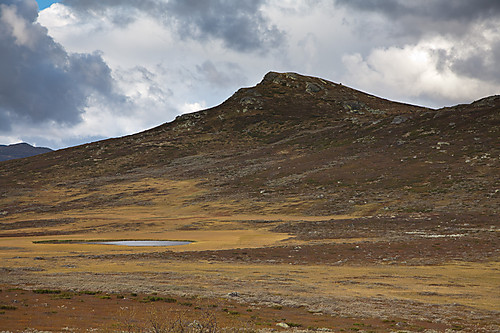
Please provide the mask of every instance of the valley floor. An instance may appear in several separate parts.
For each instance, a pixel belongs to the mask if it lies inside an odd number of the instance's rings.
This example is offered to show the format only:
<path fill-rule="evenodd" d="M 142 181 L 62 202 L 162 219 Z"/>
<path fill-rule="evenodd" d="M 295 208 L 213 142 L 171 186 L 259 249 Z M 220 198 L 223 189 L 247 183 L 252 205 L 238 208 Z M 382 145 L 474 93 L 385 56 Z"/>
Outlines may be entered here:
<path fill-rule="evenodd" d="M 110 222 L 107 230 L 81 232 L 70 233 L 67 226 L 30 227 L 21 223 L 0 234 L 0 307 L 0 329 L 14 332 L 29 329 L 57 331 L 67 330 L 130 331 L 145 329 L 160 317 L 172 323 L 180 316 L 199 322 L 218 323 L 219 327 L 245 328 L 249 330 L 299 330 L 384 332 L 389 331 L 467 331 L 490 332 L 499 330 L 500 274 L 498 216 L 438 214 L 365 217 L 248 216 L 244 215 L 209 216 L 187 216 L 172 222 L 155 220 L 154 224 L 135 225 L 135 230 L 120 229 Z M 132 247 L 80 244 L 76 240 L 129 239 L 194 240 L 193 244 L 167 248 Z"/>

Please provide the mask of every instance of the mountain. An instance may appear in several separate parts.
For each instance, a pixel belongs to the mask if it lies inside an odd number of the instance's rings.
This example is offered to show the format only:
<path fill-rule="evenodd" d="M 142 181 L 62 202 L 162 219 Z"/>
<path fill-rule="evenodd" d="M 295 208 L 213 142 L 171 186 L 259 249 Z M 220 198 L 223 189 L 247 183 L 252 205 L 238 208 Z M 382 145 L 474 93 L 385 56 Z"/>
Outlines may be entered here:
<path fill-rule="evenodd" d="M 174 121 L 134 135 L 101 141 L 30 158 L 22 161 L 9 161 L 0 165 L 0 187 L 4 195 L 20 184 L 25 188 L 79 188 L 82 196 L 77 202 L 57 196 L 65 205 L 31 208 L 54 211 L 83 207 L 143 204 L 157 205 L 150 197 L 139 200 L 134 191 L 119 191 L 113 194 L 101 193 L 98 200 L 84 189 L 92 185 L 97 192 L 102 185 L 137 186 L 137 192 L 145 186 L 150 193 L 169 197 L 160 186 L 144 185 L 142 181 L 153 178 L 171 181 L 190 181 L 197 190 L 184 205 L 195 205 L 202 211 L 213 209 L 236 212 L 251 212 L 257 210 L 269 213 L 283 213 L 317 215 L 340 214 L 356 214 L 360 215 L 463 210 L 498 212 L 499 189 L 500 121 L 500 96 L 491 96 L 466 105 L 459 105 L 436 110 L 387 100 L 318 78 L 291 73 L 270 72 L 254 87 L 241 89 L 217 107 L 177 117 Z"/>
<path fill-rule="evenodd" d="M 180 116 L 173 121 L 140 133 L 0 163 L 0 284 L 5 291 L 4 302 L 12 302 L 20 287 L 71 295 L 68 300 L 23 291 L 23 311 L 7 311 L 2 315 L 5 322 L 15 323 L 11 331 L 24 328 L 27 310 L 36 318 L 42 301 L 62 311 L 43 319 L 50 325 L 33 328 L 58 331 L 63 327 L 89 329 L 89 307 L 73 306 L 80 294 L 95 311 L 115 320 L 102 328 L 117 327 L 116 314 L 110 304 L 146 311 L 144 300 L 187 297 L 191 311 L 212 309 L 223 320 L 250 320 L 249 325 L 232 325 L 257 330 L 273 328 L 280 319 L 294 326 L 319 327 L 339 332 L 369 328 L 374 331 L 498 331 L 498 282 L 491 278 L 499 273 L 500 150 L 500 96 L 487 97 L 466 105 L 434 109 L 390 101 L 318 78 L 289 73 L 270 73 L 254 87 L 240 89 L 218 107 Z M 94 244 L 104 240 L 192 240 L 192 244 L 166 248 L 132 247 Z M 106 299 L 126 294 L 131 303 Z M 235 301 L 242 308 L 222 305 L 221 300 Z M 86 322 L 75 326 L 67 320 L 80 317 Z M 133 311 L 123 312 L 123 318 L 142 313 Z M 97 298 L 84 293 L 105 292 Z"/>
<path fill-rule="evenodd" d="M 40 154 L 46 153 L 52 151 L 52 149 L 43 147 L 34 147 L 26 143 L 17 143 L 19 144 L 5 145 L 0 145 L 0 162 L 9 160 L 16 159 L 33 156 Z"/>

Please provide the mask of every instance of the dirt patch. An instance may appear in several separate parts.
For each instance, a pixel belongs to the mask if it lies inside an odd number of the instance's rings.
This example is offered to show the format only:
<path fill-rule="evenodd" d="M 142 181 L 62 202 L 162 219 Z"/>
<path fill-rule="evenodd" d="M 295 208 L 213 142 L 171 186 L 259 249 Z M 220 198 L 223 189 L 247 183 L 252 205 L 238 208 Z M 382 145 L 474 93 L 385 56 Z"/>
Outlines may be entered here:
<path fill-rule="evenodd" d="M 182 297 L 175 295 L 124 293 L 109 293 L 88 290 L 72 291 L 56 289 L 42 289 L 26 290 L 3 285 L 0 294 L 0 318 L 2 322 L 2 329 L 12 331 L 22 331 L 28 328 L 55 331 L 69 330 L 78 332 L 91 330 L 104 331 L 115 331 L 126 330 L 139 331 L 151 328 L 155 325 L 170 325 L 179 320 L 187 327 L 194 324 L 213 325 L 218 328 L 236 328 L 250 330 L 266 329 L 283 330 L 279 323 L 292 327 L 309 330 L 334 331 L 366 329 L 376 332 L 383 332 L 394 328 L 403 329 L 446 329 L 448 325 L 418 321 L 408 322 L 398 318 L 387 320 L 380 320 L 361 318 L 349 318 L 327 315 L 317 311 L 310 311 L 303 307 L 295 307 L 238 302 L 239 295 L 235 293 L 225 298 Z"/>

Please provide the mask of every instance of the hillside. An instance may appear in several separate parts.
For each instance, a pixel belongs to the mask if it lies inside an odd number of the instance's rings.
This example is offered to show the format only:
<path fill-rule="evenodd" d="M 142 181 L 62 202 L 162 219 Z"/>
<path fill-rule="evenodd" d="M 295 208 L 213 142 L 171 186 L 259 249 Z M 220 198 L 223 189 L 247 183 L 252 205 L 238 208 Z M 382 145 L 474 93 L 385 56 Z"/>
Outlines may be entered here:
<path fill-rule="evenodd" d="M 21 158 L 33 156 L 40 154 L 46 153 L 52 151 L 52 149 L 43 147 L 34 147 L 26 143 L 17 143 L 19 144 L 4 145 L 0 145 L 0 162 L 8 160 Z"/>
<path fill-rule="evenodd" d="M 209 203 L 221 200 L 232 203 L 230 209 L 248 212 L 256 210 L 314 215 L 354 213 L 362 215 L 389 214 L 396 212 L 421 212 L 467 210 L 498 213 L 499 166 L 500 96 L 488 97 L 470 104 L 435 110 L 388 101 L 325 80 L 288 73 L 269 73 L 256 87 L 241 89 L 225 102 L 215 108 L 181 116 L 174 121 L 142 133 L 67 149 L 21 161 L 13 161 L 1 164 L 2 177 L 0 184 L 4 196 L 10 196 L 8 189 L 27 190 L 50 186 L 78 188 L 108 184 L 124 184 L 144 178 L 157 177 L 173 180 L 193 180 L 203 193 L 194 200 Z M 80 206 L 129 204 L 140 199 L 133 191 L 120 193 L 119 198 L 102 193 L 97 201 L 90 195 L 70 204 L 73 209 Z M 33 207 L 31 209 L 60 210 L 65 207 Z M 160 189 L 148 187 L 149 193 L 161 193 Z M 10 207 L 12 214 L 20 207 Z"/>
<path fill-rule="evenodd" d="M 190 318 L 191 325 L 217 321 L 221 326 L 259 332 L 296 327 L 318 332 L 363 331 L 446 332 L 455 331 L 492 332 L 500 330 L 498 299 L 500 188 L 500 96 L 489 97 L 467 104 L 437 110 L 390 101 L 315 77 L 270 72 L 254 87 L 241 89 L 218 107 L 176 117 L 173 121 L 141 133 L 0 163 L 0 291 L 0 318 L 3 330 L 21 331 L 28 327 L 44 331 L 83 330 L 152 331 L 159 318 Z M 105 245 L 100 242 L 119 240 L 190 240 L 190 244 L 166 247 Z"/>

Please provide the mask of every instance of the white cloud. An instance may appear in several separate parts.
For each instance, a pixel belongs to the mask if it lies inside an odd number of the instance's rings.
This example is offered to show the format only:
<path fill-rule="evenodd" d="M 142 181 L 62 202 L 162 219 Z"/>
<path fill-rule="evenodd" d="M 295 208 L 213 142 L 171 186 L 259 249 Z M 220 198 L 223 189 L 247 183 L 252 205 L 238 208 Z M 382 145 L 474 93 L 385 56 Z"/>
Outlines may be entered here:
<path fill-rule="evenodd" d="M 204 102 L 199 103 L 197 102 L 195 103 L 185 103 L 181 108 L 182 113 L 190 113 L 202 110 L 206 108 L 206 106 Z"/>

